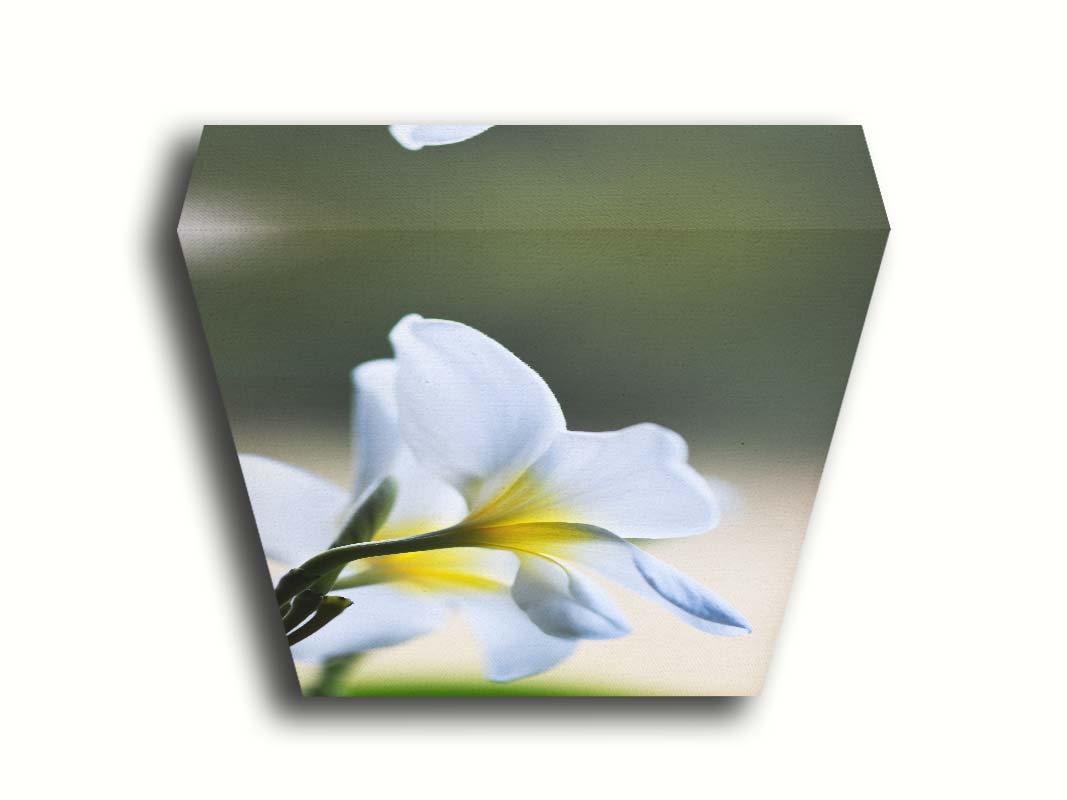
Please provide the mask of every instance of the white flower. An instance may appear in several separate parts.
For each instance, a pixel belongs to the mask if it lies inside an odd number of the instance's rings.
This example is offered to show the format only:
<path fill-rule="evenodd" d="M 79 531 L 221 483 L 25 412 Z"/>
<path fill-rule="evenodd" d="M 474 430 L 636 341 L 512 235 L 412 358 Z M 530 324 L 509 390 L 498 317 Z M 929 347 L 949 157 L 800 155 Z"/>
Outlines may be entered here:
<path fill-rule="evenodd" d="M 375 541 L 441 530 L 450 548 L 367 558 L 353 563 L 339 585 L 354 605 L 322 630 L 294 646 L 295 658 L 318 659 L 397 643 L 437 628 L 449 607 L 457 607 L 486 648 L 488 678 L 507 681 L 546 670 L 571 653 L 578 638 L 614 638 L 630 631 L 627 623 L 608 595 L 578 568 L 586 567 L 656 602 L 699 630 L 731 636 L 750 630 L 743 617 L 712 592 L 632 544 L 624 538 L 666 538 L 703 533 L 717 524 L 717 507 L 708 485 L 687 463 L 687 448 L 678 434 L 648 423 L 609 433 L 568 432 L 558 403 L 544 380 L 503 346 L 466 325 L 412 315 L 402 320 L 391 333 L 396 359 L 367 362 L 355 370 L 354 444 L 357 457 L 356 506 L 390 476 L 398 485 L 395 505 Z M 294 566 L 329 546 L 354 497 L 318 478 L 262 457 L 242 456 L 242 465 L 265 548 L 270 558 Z"/>
<path fill-rule="evenodd" d="M 492 125 L 398 125 L 389 125 L 389 130 L 393 137 L 405 148 L 411 150 L 419 150 L 425 146 L 445 145 L 461 142 L 474 137 L 488 130 Z"/>

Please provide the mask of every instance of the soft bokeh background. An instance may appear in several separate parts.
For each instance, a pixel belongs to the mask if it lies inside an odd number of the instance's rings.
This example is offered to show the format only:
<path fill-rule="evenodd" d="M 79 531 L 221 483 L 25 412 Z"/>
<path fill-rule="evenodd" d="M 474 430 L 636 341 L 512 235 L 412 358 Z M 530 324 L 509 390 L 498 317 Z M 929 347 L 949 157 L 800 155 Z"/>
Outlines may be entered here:
<path fill-rule="evenodd" d="M 549 673 L 516 683 L 519 691 L 678 694 L 752 694 L 762 685 L 888 229 L 861 131 L 851 127 L 498 127 L 466 143 L 408 153 L 378 126 L 313 128 L 213 127 L 205 131 L 179 230 L 238 450 L 270 454 L 348 485 L 350 479 L 348 371 L 360 361 L 389 355 L 386 333 L 409 311 L 467 322 L 502 342 L 539 371 L 556 393 L 573 429 L 610 430 L 647 419 L 678 430 L 690 442 L 692 463 L 725 491 L 730 510 L 722 527 L 705 536 L 653 545 L 654 552 L 721 593 L 748 616 L 755 630 L 748 638 L 720 639 L 693 630 L 659 608 L 614 590 L 636 631 L 625 639 L 580 644 L 577 655 Z M 480 685 L 479 650 L 458 620 L 437 634 L 367 656 L 357 674 L 368 692 L 446 679 L 472 691 Z"/>

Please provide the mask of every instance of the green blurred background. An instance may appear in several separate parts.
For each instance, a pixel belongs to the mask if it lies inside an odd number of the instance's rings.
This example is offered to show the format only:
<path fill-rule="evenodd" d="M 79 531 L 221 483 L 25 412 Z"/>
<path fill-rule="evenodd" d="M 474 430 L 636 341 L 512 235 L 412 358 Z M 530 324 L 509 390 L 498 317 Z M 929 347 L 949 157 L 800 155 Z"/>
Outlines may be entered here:
<path fill-rule="evenodd" d="M 675 428 L 690 442 L 696 467 L 731 486 L 732 512 L 720 531 L 656 550 L 726 595 L 752 619 L 756 631 L 744 640 L 718 640 L 684 629 L 670 616 L 635 607 L 643 626 L 625 641 L 587 644 L 567 665 L 523 684 L 548 693 L 563 680 L 596 692 L 752 694 L 761 683 L 889 228 L 861 132 L 857 127 L 496 127 L 468 142 L 409 153 L 382 126 L 366 127 L 209 127 L 204 132 L 180 226 L 181 240 L 238 448 L 280 457 L 348 483 L 349 369 L 363 360 L 390 355 L 386 333 L 409 312 L 467 322 L 502 342 L 539 371 L 556 393 L 573 429 L 608 430 L 648 419 Z M 377 681 L 438 679 L 441 669 L 470 683 L 478 674 L 476 661 L 454 660 L 456 631 L 450 629 L 424 642 L 380 652 L 365 660 L 370 682 L 375 662 L 384 665 Z"/>

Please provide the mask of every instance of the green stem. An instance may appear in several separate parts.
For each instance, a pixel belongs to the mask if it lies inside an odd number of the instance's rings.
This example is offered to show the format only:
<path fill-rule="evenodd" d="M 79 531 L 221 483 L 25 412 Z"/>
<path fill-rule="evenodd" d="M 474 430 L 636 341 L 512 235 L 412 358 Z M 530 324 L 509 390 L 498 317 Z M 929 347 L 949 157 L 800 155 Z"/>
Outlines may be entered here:
<path fill-rule="evenodd" d="M 363 651 L 344 655 L 331 657 L 324 662 L 320 678 L 315 686 L 306 693 L 312 696 L 339 696 L 344 694 L 349 684 L 349 677 L 357 665 L 364 659 L 366 655 Z"/>
<path fill-rule="evenodd" d="M 333 590 L 339 590 L 363 587 L 380 583 L 388 579 L 388 578 L 371 570 L 367 570 L 356 573 L 352 573 L 340 576 L 335 582 L 333 586 Z"/>
<path fill-rule="evenodd" d="M 319 630 L 342 613 L 347 608 L 352 605 L 352 600 L 339 596 L 328 596 L 323 599 L 314 616 L 307 623 L 287 635 L 287 642 L 291 646 L 301 641 Z"/>
<path fill-rule="evenodd" d="M 288 633 L 292 631 L 316 611 L 324 599 L 324 595 L 311 589 L 300 592 L 293 600 L 290 609 L 283 616 L 283 622 L 284 630 Z"/>
<path fill-rule="evenodd" d="M 391 478 L 385 478 L 370 496 L 359 506 L 353 509 L 341 531 L 330 546 L 333 548 L 370 540 L 387 518 L 394 504 L 397 490 L 395 481 Z M 285 632 L 291 632 L 317 610 L 323 599 L 331 590 L 341 573 L 342 566 L 319 577 L 313 584 L 295 596 L 291 602 L 280 603 Z"/>
<path fill-rule="evenodd" d="M 301 592 L 310 588 L 322 579 L 351 562 L 365 558 L 463 546 L 469 545 L 460 529 L 446 529 L 405 538 L 386 540 L 375 540 L 332 548 L 317 555 L 285 574 L 279 581 L 276 588 L 276 596 L 279 606 L 291 601 Z"/>
<path fill-rule="evenodd" d="M 342 570 L 339 568 L 330 572 L 314 582 L 309 588 L 301 592 L 293 599 L 290 610 L 282 611 L 283 621 L 286 632 L 290 632 L 314 612 L 327 594 L 333 590 Z"/>
<path fill-rule="evenodd" d="M 397 491 L 396 481 L 391 478 L 385 478 L 378 487 L 352 514 L 330 547 L 336 547 L 371 540 L 387 519 L 395 502 Z"/>

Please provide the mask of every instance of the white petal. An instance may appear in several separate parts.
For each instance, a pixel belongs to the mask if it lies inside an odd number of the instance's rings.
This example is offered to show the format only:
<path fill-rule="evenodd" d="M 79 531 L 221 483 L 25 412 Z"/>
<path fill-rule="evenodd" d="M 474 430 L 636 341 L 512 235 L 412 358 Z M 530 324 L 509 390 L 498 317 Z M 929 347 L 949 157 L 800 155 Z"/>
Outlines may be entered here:
<path fill-rule="evenodd" d="M 394 645 L 431 632 L 438 628 L 447 617 L 447 608 L 438 600 L 387 584 L 379 584 L 337 592 L 351 600 L 353 604 L 323 628 L 292 647 L 293 658 L 300 661 L 320 661 L 331 657 Z"/>
<path fill-rule="evenodd" d="M 374 489 L 389 474 L 400 446 L 395 395 L 396 364 L 391 358 L 365 362 L 353 370 L 353 421 L 352 444 L 355 461 L 356 482 L 354 496 L 361 498 Z"/>
<path fill-rule="evenodd" d="M 566 425 L 557 400 L 537 373 L 497 342 L 470 327 L 450 321 L 424 319 L 413 314 L 401 320 L 391 333 L 398 368 L 396 385 L 401 435 L 418 461 L 463 493 L 471 509 L 477 509 L 499 493 L 540 457 Z"/>
<path fill-rule="evenodd" d="M 520 566 L 512 588 L 512 596 L 516 603 L 542 631 L 549 634 L 566 638 L 608 639 L 623 636 L 631 631 L 623 615 L 604 591 L 577 571 L 565 569 L 559 562 L 536 556 L 520 555 Z"/>
<path fill-rule="evenodd" d="M 450 526 L 463 518 L 467 511 L 466 503 L 457 490 L 417 463 L 410 450 L 400 439 L 395 388 L 396 378 L 396 362 L 384 359 L 365 363 L 353 370 L 354 398 L 353 448 L 356 454 L 356 495 L 360 502 L 374 490 L 385 477 L 391 476 L 397 481 L 397 496 L 388 520 L 375 538 L 391 538 L 425 532 Z"/>
<path fill-rule="evenodd" d="M 569 656 L 576 646 L 575 640 L 556 637 L 544 633 L 515 604 L 510 595 L 502 592 L 481 592 L 464 596 L 459 602 L 464 619 L 484 649 L 486 678 L 496 682 L 505 682 L 540 673 L 554 666 Z"/>
<path fill-rule="evenodd" d="M 605 530 L 593 526 L 564 523 L 533 523 L 467 531 L 468 541 L 544 555 L 585 565 L 628 588 L 662 605 L 692 626 L 715 635 L 732 636 L 750 632 L 751 628 L 743 616 L 715 593 L 629 542 Z"/>
<path fill-rule="evenodd" d="M 638 581 L 631 571 L 629 565 L 624 565 L 623 569 L 613 573 L 610 568 L 601 570 L 604 574 L 650 597 L 657 599 L 677 616 L 697 628 L 716 635 L 733 636 L 751 633 L 751 627 L 742 615 L 718 595 L 659 559 L 638 548 L 633 547 L 632 562 L 643 581 Z M 652 588 L 649 593 L 645 587 Z"/>
<path fill-rule="evenodd" d="M 396 124 L 389 126 L 389 130 L 393 137 L 405 148 L 411 150 L 418 150 L 427 145 L 445 145 L 464 141 L 480 134 L 489 129 L 492 125 L 410 125 Z"/>
<path fill-rule="evenodd" d="M 239 459 L 264 551 L 268 557 L 288 565 L 296 565 L 329 547 L 343 523 L 343 516 L 350 499 L 346 492 L 324 479 L 278 461 L 261 456 L 242 454 Z"/>
<path fill-rule="evenodd" d="M 506 524 L 514 522 L 572 522 L 599 526 L 625 538 L 662 538 L 706 533 L 718 523 L 718 507 L 708 484 L 687 462 L 687 446 L 680 435 L 661 426 L 646 423 L 607 433 L 565 432 L 556 439 L 542 457 L 489 508 L 475 518 L 481 524 Z"/>
<path fill-rule="evenodd" d="M 406 446 L 402 446 L 394 463 L 391 475 L 397 480 L 397 494 L 393 508 L 386 522 L 375 536 L 376 539 L 394 538 L 439 530 L 452 526 L 463 519 L 467 512 L 466 502 L 457 490 L 437 477 L 419 464 Z"/>

